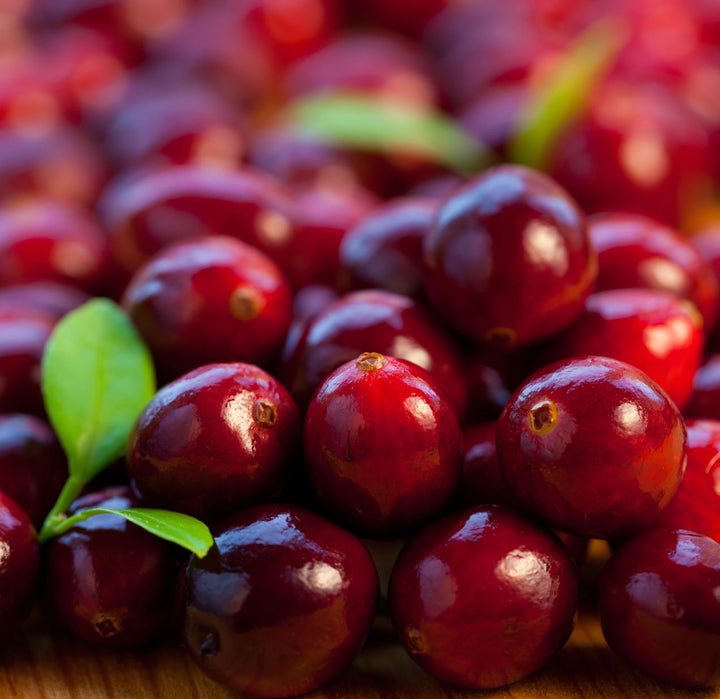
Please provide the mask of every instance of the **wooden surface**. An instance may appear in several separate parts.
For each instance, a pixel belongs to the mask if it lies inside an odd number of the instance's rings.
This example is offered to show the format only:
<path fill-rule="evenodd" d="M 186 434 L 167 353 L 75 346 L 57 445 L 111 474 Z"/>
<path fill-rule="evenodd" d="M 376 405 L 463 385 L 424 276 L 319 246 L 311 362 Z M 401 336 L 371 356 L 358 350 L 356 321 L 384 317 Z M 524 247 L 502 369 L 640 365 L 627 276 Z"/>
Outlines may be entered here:
<path fill-rule="evenodd" d="M 380 617 L 364 652 L 343 676 L 323 689 L 306 696 L 315 699 L 446 699 L 462 697 L 533 699 L 681 697 L 700 699 L 720 696 L 720 692 L 687 692 L 660 685 L 632 670 L 605 646 L 597 620 L 590 612 L 582 614 L 570 642 L 542 671 L 515 685 L 490 692 L 472 692 L 447 687 L 433 681 L 412 662 L 393 639 L 388 619 Z M 225 699 L 234 695 L 204 676 L 175 642 L 167 641 L 152 649 L 128 652 L 97 651 L 60 634 L 50 635 L 39 614 L 29 620 L 24 630 L 0 651 L 0 698 L 45 699 L 166 699 Z"/>

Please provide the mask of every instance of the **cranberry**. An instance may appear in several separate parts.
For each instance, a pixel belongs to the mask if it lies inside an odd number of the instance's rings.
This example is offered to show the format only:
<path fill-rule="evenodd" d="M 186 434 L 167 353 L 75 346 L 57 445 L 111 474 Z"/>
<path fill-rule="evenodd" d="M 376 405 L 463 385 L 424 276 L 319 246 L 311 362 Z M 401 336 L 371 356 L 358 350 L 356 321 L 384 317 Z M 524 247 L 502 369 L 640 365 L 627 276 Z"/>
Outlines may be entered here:
<path fill-rule="evenodd" d="M 286 390 L 266 372 L 254 366 L 237 362 L 202 366 L 163 387 L 142 411 L 130 435 L 128 449 L 128 471 L 133 487 L 144 500 L 154 505 L 191 514 L 205 521 L 215 521 L 244 507 L 258 503 L 275 495 L 287 479 L 299 451 L 300 417 L 297 408 Z"/>
<path fill-rule="evenodd" d="M 603 570 L 599 585 L 599 609 L 603 632 L 610 647 L 632 665 L 658 679 L 678 686 L 696 688 L 716 686 L 720 681 L 720 668 L 717 659 L 720 654 L 720 601 L 716 592 L 720 586 L 720 543 L 694 532 L 651 530 L 639 535 L 613 554 Z"/>
<path fill-rule="evenodd" d="M 326 507 L 364 533 L 374 536 L 395 536 L 420 525 L 442 510 L 455 490 L 460 469 L 461 435 L 455 415 L 430 375 L 414 364 L 375 353 L 363 353 L 355 360 L 342 365 L 323 382 L 315 394 L 306 414 L 304 436 L 306 467 L 318 495 Z"/>
<path fill-rule="evenodd" d="M 697 371 L 694 378 L 693 392 L 685 412 L 686 415 L 698 418 L 706 418 L 720 420 L 720 355 L 712 354 L 707 357 Z"/>
<path fill-rule="evenodd" d="M 611 357 L 636 366 L 662 387 L 681 410 L 686 407 L 692 393 L 695 373 L 700 363 L 704 341 L 702 318 L 694 305 L 665 292 L 642 289 L 619 289 L 592 294 L 587 300 L 584 313 L 569 329 L 552 340 L 544 357 L 550 361 L 564 357 L 599 355 Z"/>
<path fill-rule="evenodd" d="M 627 537 L 651 526 L 671 501 L 681 483 L 686 463 L 686 432 L 680 413 L 661 388 L 635 367 L 602 356 L 556 362 L 532 375 L 515 393 L 503 411 L 497 426 L 498 455 L 507 482 L 528 511 L 535 513 L 552 526 L 580 535 L 610 539 Z"/>
<path fill-rule="evenodd" d="M 127 647 L 145 643 L 165 630 L 172 610 L 172 590 L 175 568 L 173 547 L 167 542 L 114 514 L 100 514 L 80 522 L 50 543 L 46 558 L 49 599 L 54 613 L 58 620 L 74 634 L 87 642 L 106 647 Z M 91 507 L 128 508 L 139 504 L 126 487 L 117 487 L 80 497 L 67 512 L 72 514 Z"/>
<path fill-rule="evenodd" d="M 7 310 L 29 309 L 44 312 L 58 319 L 67 313 L 89 301 L 91 297 L 88 293 L 70 285 L 54 282 L 32 282 L 23 284 L 8 286 L 0 289 L 0 309 Z"/>
<path fill-rule="evenodd" d="M 222 236 L 210 236 L 199 240 L 176 244 L 161 252 L 136 273 L 124 294 L 122 303 L 152 351 L 161 373 L 174 376 L 209 362 L 236 360 L 267 365 L 280 353 L 291 319 L 291 293 L 287 282 L 275 264 L 261 252 L 235 239 Z"/>
<path fill-rule="evenodd" d="M 203 560 L 192 557 L 178 583 L 183 638 L 193 658 L 209 676 L 239 692 L 259 697 L 287 697 L 309 692 L 342 672 L 360 651 L 374 615 L 378 585 L 377 574 L 369 554 L 356 538 L 319 516 L 293 505 L 263 505 L 237 513 L 216 532 L 215 545 Z"/>
<path fill-rule="evenodd" d="M 470 338 L 504 346 L 523 344 L 550 336 L 567 326 L 581 312 L 583 300 L 590 291 L 596 274 L 596 259 L 589 243 L 583 215 L 564 190 L 543 174 L 518 166 L 497 166 L 476 177 L 445 200 L 425 242 L 424 250 L 427 267 L 426 288 L 431 301 L 442 317 Z"/>
<path fill-rule="evenodd" d="M 540 668 L 566 641 L 572 630 L 578 595 L 578 581 L 575 567 L 564 546 L 548 531 L 504 506 L 490 505 L 447 516 L 423 530 L 402 552 L 392 574 L 389 598 L 395 627 L 405 648 L 422 668 L 441 680 L 476 689 L 491 689 L 515 682 Z"/>
<path fill-rule="evenodd" d="M 357 9 L 361 12 L 365 20 L 388 29 L 414 36 L 418 36 L 432 18 L 450 4 L 450 0 L 419 0 L 409 5 L 403 0 L 370 0 L 359 5 Z"/>

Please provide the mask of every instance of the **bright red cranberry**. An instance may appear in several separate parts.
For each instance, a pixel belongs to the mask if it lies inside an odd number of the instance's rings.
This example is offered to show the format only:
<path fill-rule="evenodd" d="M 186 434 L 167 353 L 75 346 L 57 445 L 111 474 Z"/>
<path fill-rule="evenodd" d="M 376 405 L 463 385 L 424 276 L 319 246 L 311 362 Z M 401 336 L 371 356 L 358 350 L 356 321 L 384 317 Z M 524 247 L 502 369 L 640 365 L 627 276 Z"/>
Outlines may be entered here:
<path fill-rule="evenodd" d="M 589 242 L 583 214 L 565 191 L 543 174 L 518 166 L 494 167 L 475 178 L 446 199 L 429 234 L 425 239 L 426 287 L 430 299 L 441 316 L 468 337 L 501 346 L 524 344 L 550 336 L 570 324 L 581 311 L 583 300 L 591 290 L 596 272 L 596 259 Z"/>
<path fill-rule="evenodd" d="M 639 370 L 625 363 L 604 357 L 588 357 L 558 362 L 535 373 L 517 390 L 503 411 L 497 426 L 498 455 L 507 483 L 527 509 L 558 529 L 585 536 L 608 539 L 625 538 L 651 526 L 669 504 L 680 486 L 686 463 L 686 432 L 680 413 L 662 389 Z"/>
<path fill-rule="evenodd" d="M 315 394 L 306 414 L 304 436 L 306 467 L 318 496 L 327 508 L 365 534 L 384 537 L 398 535 L 424 523 L 443 509 L 454 492 L 460 471 L 461 435 L 454 412 L 429 374 L 415 365 L 376 353 L 363 353 L 354 360 L 342 365 L 323 382 Z"/>
<path fill-rule="evenodd" d="M 174 376 L 207 363 L 234 360 L 266 365 L 279 355 L 291 321 L 292 305 L 290 288 L 277 266 L 261 252 L 235 239 L 223 236 L 210 236 L 174 245 L 162 251 L 137 272 L 124 294 L 122 303 L 153 353 L 161 373 Z"/>
<path fill-rule="evenodd" d="M 695 374 L 692 394 L 688 405 L 684 412 L 688 416 L 707 419 L 720 420 L 720 355 L 711 353 L 704 361 Z"/>
<path fill-rule="evenodd" d="M 204 559 L 192 557 L 178 583 L 182 635 L 192 657 L 209 676 L 237 691 L 259 697 L 289 697 L 311 691 L 341 673 L 360 651 L 374 616 L 378 586 L 377 573 L 369 553 L 355 537 L 317 515 L 292 505 L 265 505 L 244 510 L 225 522 L 215 537 L 215 545 Z"/>
<path fill-rule="evenodd" d="M 592 294 L 586 301 L 585 311 L 569 329 L 552 340 L 545 357 L 550 361 L 564 357 L 595 355 L 608 356 L 636 366 L 662 387 L 681 410 L 686 407 L 693 391 L 693 380 L 701 359 L 704 341 L 702 318 L 694 305 L 665 292 L 642 289 L 619 289 Z"/>
<path fill-rule="evenodd" d="M 475 689 L 490 689 L 513 683 L 534 672 L 562 647 L 572 630 L 578 595 L 578 581 L 575 567 L 564 546 L 553 534 L 504 506 L 489 505 L 447 516 L 423 530 L 401 554 L 391 577 L 389 598 L 395 627 L 402 643 L 413 659 L 425 670 L 440 680 Z"/>
<path fill-rule="evenodd" d="M 710 266 L 688 239 L 681 237 L 679 232 L 645 217 L 629 214 L 610 213 L 596 215 L 588 219 L 588 229 L 591 241 L 598 254 L 599 267 L 595 291 L 626 288 L 646 288 L 665 291 L 693 302 L 702 314 L 706 328 L 712 328 L 715 323 L 718 308 L 718 283 Z"/>
<path fill-rule="evenodd" d="M 299 460 L 301 422 L 299 412 L 288 392 L 269 374 L 255 366 L 234 362 L 200 367 L 163 387 L 144 408 L 131 432 L 128 447 L 128 474 L 134 489 L 144 501 L 156 506 L 188 513 L 206 521 L 216 521 L 242 508 L 272 498 L 280 489 Z"/>
<path fill-rule="evenodd" d="M 32 282 L 23 284 L 8 286 L 0 289 L 0 309 L 7 310 L 29 309 L 46 313 L 58 319 L 90 300 L 91 296 L 85 291 L 70 285 L 54 282 Z"/>
<path fill-rule="evenodd" d="M 440 203 L 430 198 L 410 197 L 389 202 L 352 228 L 343 239 L 340 248 L 340 286 L 345 290 L 368 288 L 378 288 L 418 299 L 424 298 L 423 276 L 424 272 L 422 247 L 424 238 L 433 224 Z"/>
<path fill-rule="evenodd" d="M 167 627 L 172 609 L 172 587 L 176 570 L 174 549 L 169 543 L 114 514 L 101 514 L 80 522 L 50 543 L 46 561 L 49 598 L 54 614 L 73 634 L 87 642 L 106 647 L 125 647 L 143 644 L 160 634 Z M 77 500 L 67 514 L 72 514 L 91 507 L 126 508 L 137 506 L 138 502 L 126 487 L 117 487 L 84 496 Z"/>
<path fill-rule="evenodd" d="M 715 687 L 720 681 L 720 666 L 717 661 L 720 651 L 720 602 L 717 591 L 720 587 L 720 543 L 694 532 L 651 530 L 639 535 L 614 553 L 602 572 L 599 584 L 599 607 L 603 633 L 610 647 L 633 666 L 664 682 L 688 688 Z"/>
<path fill-rule="evenodd" d="M 62 449 L 51 427 L 44 421 L 33 416 L 18 414 L 0 415 L 0 491 L 13 499 L 28 515 L 36 528 L 40 527 L 45 517 L 55 503 L 68 476 L 67 462 Z"/>
<path fill-rule="evenodd" d="M 334 369 L 365 351 L 372 351 L 390 355 L 415 363 L 430 373 L 447 396 L 459 416 L 463 415 L 467 402 L 467 391 L 462 365 L 462 359 L 453 343 L 436 322 L 414 301 L 406 297 L 380 290 L 368 290 L 349 293 L 329 305 L 308 324 L 293 353 L 283 367 L 283 376 L 293 395 L 301 407 L 307 405 L 314 391 Z"/>

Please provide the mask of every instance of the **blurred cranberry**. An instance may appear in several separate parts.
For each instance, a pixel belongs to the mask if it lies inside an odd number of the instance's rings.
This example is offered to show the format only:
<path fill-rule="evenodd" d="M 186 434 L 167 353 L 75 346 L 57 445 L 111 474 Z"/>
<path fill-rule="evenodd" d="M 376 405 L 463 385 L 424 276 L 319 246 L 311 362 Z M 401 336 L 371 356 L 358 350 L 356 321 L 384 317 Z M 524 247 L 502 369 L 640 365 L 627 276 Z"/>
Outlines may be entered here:
<path fill-rule="evenodd" d="M 399 32 L 414 37 L 419 36 L 430 20 L 451 3 L 452 0 L 417 0 L 410 4 L 402 0 L 367 0 L 363 3 L 358 3 L 358 10 L 360 17 L 372 25 Z"/>
<path fill-rule="evenodd" d="M 48 314 L 58 319 L 88 301 L 91 297 L 88 293 L 76 287 L 56 282 L 42 282 L 37 282 L 8 286 L 0 289 L 0 309 L 27 309 L 40 311 Z"/>
<path fill-rule="evenodd" d="M 414 185 L 406 194 L 412 197 L 434 198 L 440 201 L 450 195 L 464 183 L 465 179 L 457 173 L 443 173 L 423 180 Z"/>
<path fill-rule="evenodd" d="M 684 411 L 687 416 L 696 418 L 720 420 L 720 354 L 710 354 L 705 359 L 695 374 L 692 394 L 689 403 Z"/>
<path fill-rule="evenodd" d="M 689 239 L 690 244 L 697 250 L 702 258 L 711 268 L 715 277 L 718 287 L 720 287 L 720 226 L 716 225 L 709 225 L 698 232 Z M 717 339 L 715 336 L 717 328 L 717 324 L 714 326 L 707 326 L 708 343 L 715 348 Z"/>

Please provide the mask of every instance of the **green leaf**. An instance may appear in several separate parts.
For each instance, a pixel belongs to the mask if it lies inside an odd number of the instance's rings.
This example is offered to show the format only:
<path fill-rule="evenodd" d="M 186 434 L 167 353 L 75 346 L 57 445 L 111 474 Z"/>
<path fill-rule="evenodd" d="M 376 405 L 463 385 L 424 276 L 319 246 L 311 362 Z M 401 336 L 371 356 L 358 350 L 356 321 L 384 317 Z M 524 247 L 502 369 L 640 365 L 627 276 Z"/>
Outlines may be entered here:
<path fill-rule="evenodd" d="M 151 356 L 129 319 L 117 305 L 108 299 L 94 299 L 61 319 L 48 341 L 42 361 L 42 386 L 46 410 L 68 458 L 71 478 L 80 483 L 86 483 L 110 463 L 123 454 L 131 427 L 141 410 L 154 394 L 156 386 Z"/>
<path fill-rule="evenodd" d="M 482 169 L 488 158 L 487 151 L 483 144 L 461 128 L 449 117 L 435 109 L 402 103 L 384 98 L 380 99 L 347 92 L 340 92 L 307 98 L 292 105 L 289 113 L 290 121 L 307 133 L 314 135 L 325 141 L 344 146 L 373 152 L 416 155 L 463 173 L 471 173 Z"/>
<path fill-rule="evenodd" d="M 101 514 L 116 514 L 141 527 L 147 531 L 161 538 L 188 549 L 199 557 L 204 557 L 213 545 L 213 538 L 207 526 L 199 520 L 189 515 L 160 509 L 134 508 L 115 509 L 111 508 L 96 507 L 83 510 L 67 518 L 55 527 L 52 536 L 57 536 L 68 530 L 76 524 L 93 516 Z"/>
<path fill-rule="evenodd" d="M 510 160 L 539 169 L 544 169 L 557 139 L 583 112 L 591 95 L 612 65 L 618 53 L 626 41 L 627 31 L 617 20 L 606 18 L 595 23 L 579 36 L 559 61 L 551 75 L 531 92 L 525 112 L 510 146 Z"/>

